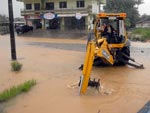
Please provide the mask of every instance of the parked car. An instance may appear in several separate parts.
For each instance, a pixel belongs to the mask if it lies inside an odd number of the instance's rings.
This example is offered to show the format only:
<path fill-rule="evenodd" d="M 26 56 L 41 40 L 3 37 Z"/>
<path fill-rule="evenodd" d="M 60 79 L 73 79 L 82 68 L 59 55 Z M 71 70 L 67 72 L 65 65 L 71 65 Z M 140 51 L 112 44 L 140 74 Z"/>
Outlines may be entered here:
<path fill-rule="evenodd" d="M 32 26 L 24 25 L 20 25 L 22 26 L 17 26 L 16 29 L 17 34 L 21 33 L 21 34 L 31 31 L 33 31 L 33 27 Z"/>
<path fill-rule="evenodd" d="M 42 24 L 40 23 L 36 23 L 36 29 L 42 29 Z"/>

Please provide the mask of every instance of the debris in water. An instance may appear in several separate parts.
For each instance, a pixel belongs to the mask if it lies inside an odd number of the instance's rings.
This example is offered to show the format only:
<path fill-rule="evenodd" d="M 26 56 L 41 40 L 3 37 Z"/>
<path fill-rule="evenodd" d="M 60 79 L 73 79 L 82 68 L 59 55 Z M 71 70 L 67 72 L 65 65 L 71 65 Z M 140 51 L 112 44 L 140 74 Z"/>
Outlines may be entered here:
<path fill-rule="evenodd" d="M 101 88 L 100 93 L 103 95 L 110 95 L 116 90 L 112 89 L 104 88 L 104 86 L 102 84 L 101 86 L 100 90 Z"/>
<path fill-rule="evenodd" d="M 98 110 L 98 113 L 102 112 L 99 110 Z"/>
<path fill-rule="evenodd" d="M 67 85 L 67 87 L 73 89 L 78 87 L 78 82 L 74 82 L 74 83 Z"/>

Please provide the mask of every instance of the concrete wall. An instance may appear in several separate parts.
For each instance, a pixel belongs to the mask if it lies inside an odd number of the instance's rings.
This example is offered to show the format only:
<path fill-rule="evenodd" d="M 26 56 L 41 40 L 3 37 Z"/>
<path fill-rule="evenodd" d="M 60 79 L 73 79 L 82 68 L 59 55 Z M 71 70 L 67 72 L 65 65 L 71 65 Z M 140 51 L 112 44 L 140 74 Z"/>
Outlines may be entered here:
<path fill-rule="evenodd" d="M 0 35 L 6 34 L 9 33 L 9 24 L 4 25 L 0 24 Z"/>
<path fill-rule="evenodd" d="M 150 28 L 150 22 L 144 22 L 146 23 L 142 23 L 136 24 L 136 28 Z"/>
<path fill-rule="evenodd" d="M 92 2 L 92 13 L 97 14 L 99 13 L 99 2 L 96 0 L 91 0 Z"/>
<path fill-rule="evenodd" d="M 92 5 L 94 7 L 93 11 L 96 11 L 94 10 L 98 7 L 94 5 L 97 5 L 97 1 L 96 3 L 97 0 L 85 0 L 85 7 L 83 8 L 87 8 L 91 7 L 92 9 Z M 78 0 L 66 0 L 67 2 L 67 9 L 76 9 L 77 8 L 76 5 L 76 1 Z M 24 7 L 25 5 L 25 4 L 32 3 L 32 10 L 34 10 L 34 3 L 41 3 L 41 0 L 24 0 Z M 63 1 L 65 0 L 56 0 L 58 1 L 54 0 L 45 0 L 45 4 L 47 2 L 54 2 L 55 6 L 54 4 L 55 8 L 54 6 L 55 10 L 57 9 L 61 9 L 59 7 L 59 2 Z M 91 4 L 94 3 L 93 5 Z"/>

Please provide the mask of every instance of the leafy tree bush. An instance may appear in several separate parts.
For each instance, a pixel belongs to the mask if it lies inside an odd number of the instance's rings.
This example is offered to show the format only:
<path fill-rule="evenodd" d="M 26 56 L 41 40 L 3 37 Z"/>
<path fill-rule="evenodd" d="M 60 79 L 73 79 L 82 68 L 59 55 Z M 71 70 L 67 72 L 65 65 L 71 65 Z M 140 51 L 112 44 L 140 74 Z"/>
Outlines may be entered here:
<path fill-rule="evenodd" d="M 20 71 L 22 67 L 22 64 L 17 61 L 13 61 L 11 64 L 12 71 Z"/>
<path fill-rule="evenodd" d="M 135 27 L 135 25 L 139 17 L 138 6 L 143 3 L 143 0 L 106 0 L 106 6 L 104 8 L 105 12 L 114 13 L 119 13 L 123 12 L 127 13 L 127 21 L 126 21 L 128 26 L 126 27 Z"/>

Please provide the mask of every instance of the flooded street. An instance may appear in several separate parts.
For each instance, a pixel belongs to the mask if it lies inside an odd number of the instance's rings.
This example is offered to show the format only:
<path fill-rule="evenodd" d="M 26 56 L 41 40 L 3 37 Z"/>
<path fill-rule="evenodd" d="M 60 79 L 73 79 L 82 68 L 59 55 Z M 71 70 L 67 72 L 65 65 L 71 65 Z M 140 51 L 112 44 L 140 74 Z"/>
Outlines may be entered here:
<path fill-rule="evenodd" d="M 17 53 L 18 61 L 23 64 L 23 68 L 21 72 L 17 73 L 11 72 L 11 68 L 10 65 L 11 61 L 10 56 L 10 48 L 9 35 L 5 35 L 0 37 L 0 52 L 1 50 L 0 59 L 0 92 L 10 87 L 21 83 L 27 80 L 33 79 L 37 80 L 37 85 L 35 86 L 27 93 L 22 94 L 11 100 L 4 105 L 0 105 L 6 107 L 0 107 L 0 113 L 2 111 L 5 113 L 98 113 L 99 110 L 102 113 L 137 113 L 144 105 L 150 98 L 150 47 L 150 43 L 133 42 L 131 48 L 131 56 L 138 62 L 144 64 L 145 69 L 136 69 L 132 67 L 128 66 L 106 67 L 93 67 L 91 78 L 101 78 L 101 87 L 100 92 L 90 87 L 85 95 L 79 96 L 79 90 L 77 85 L 79 78 L 82 73 L 78 68 L 84 61 L 85 50 L 86 48 L 86 40 L 82 39 L 42 38 L 38 38 L 26 37 L 20 36 L 16 37 Z M 75 87 L 70 87 L 73 85 Z"/>

